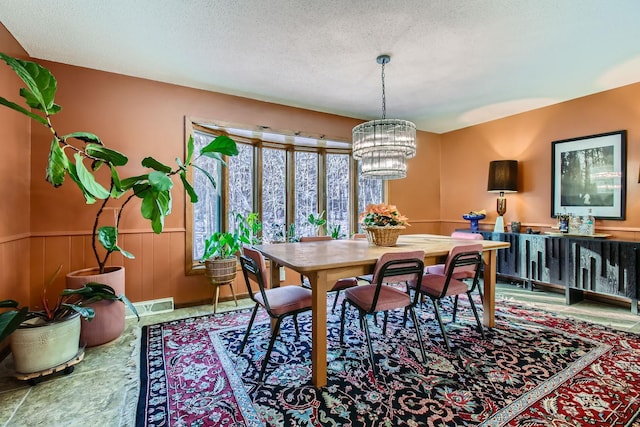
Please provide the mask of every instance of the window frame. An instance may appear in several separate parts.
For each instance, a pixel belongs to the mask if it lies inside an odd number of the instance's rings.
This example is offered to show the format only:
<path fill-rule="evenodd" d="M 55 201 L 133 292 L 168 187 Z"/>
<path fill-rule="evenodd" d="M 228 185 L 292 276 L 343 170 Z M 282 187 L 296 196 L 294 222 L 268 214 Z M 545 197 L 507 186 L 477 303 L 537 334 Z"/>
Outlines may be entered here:
<path fill-rule="evenodd" d="M 262 164 L 262 148 L 274 148 L 286 150 L 286 191 L 289 196 L 295 189 L 294 155 L 296 151 L 318 152 L 318 212 L 326 211 L 327 193 L 326 158 L 327 154 L 349 154 L 349 182 L 351 217 L 349 235 L 358 231 L 358 165 L 351 155 L 351 149 L 322 146 L 295 145 L 295 137 L 314 139 L 320 144 L 325 142 L 352 143 L 341 138 L 329 138 L 325 135 L 276 130 L 263 126 L 253 126 L 195 118 L 185 116 L 184 154 L 186 157 L 187 143 L 194 131 L 209 133 L 214 138 L 219 135 L 227 135 L 237 142 L 254 146 L 254 162 L 253 185 L 256 190 L 262 188 L 263 169 Z M 198 275 L 204 273 L 204 265 L 193 257 L 193 225 L 194 205 L 185 197 L 185 271 L 187 275 Z M 229 205 L 228 198 L 228 167 L 224 166 L 221 173 L 222 179 L 220 183 L 216 183 L 221 189 L 221 207 L 223 211 L 220 219 L 221 229 L 226 230 L 228 226 Z M 286 225 L 295 220 L 295 208 L 294 197 L 287 197 L 286 210 Z M 254 191 L 253 198 L 254 211 L 262 218 L 262 191 Z M 257 135 L 267 131 L 271 134 L 283 135 L 285 142 L 264 141 Z M 245 131 L 253 131 L 256 137 L 241 136 L 227 131 L 231 129 L 239 129 Z M 388 183 L 383 182 L 381 200 L 386 200 L 388 192 Z M 192 169 L 187 170 L 187 179 L 192 183 L 193 175 Z"/>

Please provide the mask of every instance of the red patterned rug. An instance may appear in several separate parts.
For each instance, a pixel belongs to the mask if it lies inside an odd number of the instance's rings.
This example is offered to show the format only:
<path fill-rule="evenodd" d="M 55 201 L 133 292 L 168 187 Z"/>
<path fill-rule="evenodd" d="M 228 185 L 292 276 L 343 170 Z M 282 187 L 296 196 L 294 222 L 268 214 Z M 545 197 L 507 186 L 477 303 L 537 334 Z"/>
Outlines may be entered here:
<path fill-rule="evenodd" d="M 339 315 L 328 315 L 328 386 L 318 389 L 310 383 L 310 316 L 300 315 L 301 336 L 297 337 L 291 323 L 284 322 L 281 337 L 277 340 L 263 383 L 256 382 L 269 337 L 269 325 L 265 316 L 255 325 L 243 355 L 238 352 L 250 314 L 248 310 L 185 319 L 143 327 L 141 350 L 141 386 L 136 426 L 463 426 L 640 426 L 634 421 L 640 412 L 640 336 L 617 331 L 601 326 L 559 317 L 547 312 L 503 301 L 498 303 L 496 328 L 487 328 L 485 341 L 473 328 L 474 321 L 466 301 L 462 301 L 457 324 L 446 324 L 454 351 L 446 351 L 429 302 L 418 311 L 429 361 L 422 364 L 413 327 L 402 328 L 402 314 L 390 315 L 387 336 L 382 336 L 372 320 L 372 338 L 379 373 L 373 378 L 364 337 L 351 310 L 344 346 L 339 345 Z M 450 305 L 442 306 L 445 320 L 450 314 Z"/>

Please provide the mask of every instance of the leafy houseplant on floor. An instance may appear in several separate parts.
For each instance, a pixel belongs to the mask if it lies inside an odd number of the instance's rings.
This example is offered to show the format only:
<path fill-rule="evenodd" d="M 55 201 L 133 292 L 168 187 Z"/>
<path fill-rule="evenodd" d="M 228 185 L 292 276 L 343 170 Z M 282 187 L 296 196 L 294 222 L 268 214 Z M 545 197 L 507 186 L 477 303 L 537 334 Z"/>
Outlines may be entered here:
<path fill-rule="evenodd" d="M 89 205 L 99 203 L 92 230 L 92 249 L 98 266 L 67 275 L 67 287 L 79 287 L 88 282 L 108 283 L 118 293 L 124 293 L 124 268 L 106 266 L 112 252 L 119 252 L 128 259 L 134 256 L 118 245 L 118 225 L 125 207 L 135 198 L 141 199 L 141 215 L 150 221 L 153 232 L 160 234 L 163 230 L 165 217 L 171 213 L 173 177 L 178 175 L 192 203 L 197 201 L 197 195 L 187 178 L 187 172 L 197 158 L 193 158 L 194 145 L 192 136 L 188 141 L 186 159 L 175 158 L 177 165 L 174 169 L 150 157 L 143 158 L 142 165 L 148 170 L 132 177 L 121 177 L 118 170 L 128 162 L 127 155 L 106 147 L 97 135 L 87 132 L 75 132 L 64 135 L 58 134 L 51 121 L 51 117 L 62 109 L 54 100 L 58 82 L 47 69 L 33 62 L 21 60 L 0 52 L 0 58 L 10 66 L 27 87 L 20 88 L 20 95 L 26 103 L 26 108 L 0 96 L 0 104 L 23 114 L 48 128 L 53 136 L 50 148 L 45 179 L 55 187 L 60 187 L 68 176 L 78 187 Z M 87 330 L 87 346 L 97 345 L 116 339 L 124 329 L 124 306 L 103 301 L 104 307 L 94 307 L 100 312 Z M 219 136 L 203 148 L 198 155 L 222 160 L 222 155 L 237 155 L 236 143 L 227 136 Z M 113 226 L 100 226 L 100 219 L 109 204 L 119 210 Z M 103 274 L 115 274 L 120 283 L 104 278 Z M 206 171 L 202 171 L 215 186 L 214 178 Z M 103 247 L 99 251 L 98 243 Z"/>
<path fill-rule="evenodd" d="M 46 290 L 61 270 L 61 265 L 44 287 L 42 297 L 42 311 L 32 311 L 25 307 L 18 308 L 18 302 L 11 300 L 0 301 L 0 308 L 9 308 L 10 310 L 0 313 L 0 343 L 9 335 L 15 370 L 19 373 L 31 373 L 50 369 L 69 361 L 78 355 L 80 342 L 81 317 L 90 322 L 96 314 L 91 305 L 99 301 L 119 301 L 127 305 L 137 315 L 136 309 L 124 295 L 118 296 L 110 286 L 96 283 L 89 283 L 78 289 L 64 289 L 54 304 L 47 297 Z"/>
<path fill-rule="evenodd" d="M 201 260 L 205 265 L 205 274 L 213 285 L 219 284 L 228 283 L 235 279 L 237 270 L 237 255 L 243 244 L 250 245 L 259 243 L 259 235 L 262 226 L 259 220 L 257 213 L 251 213 L 246 216 L 240 214 L 236 214 L 235 221 L 235 230 L 232 232 L 215 232 L 205 242 L 204 252 Z"/>

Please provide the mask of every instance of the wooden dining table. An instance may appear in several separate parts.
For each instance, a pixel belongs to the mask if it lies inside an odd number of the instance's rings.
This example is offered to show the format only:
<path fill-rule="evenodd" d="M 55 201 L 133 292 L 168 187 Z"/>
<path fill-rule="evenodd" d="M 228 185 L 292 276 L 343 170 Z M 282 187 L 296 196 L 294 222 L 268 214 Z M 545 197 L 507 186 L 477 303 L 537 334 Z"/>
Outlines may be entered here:
<path fill-rule="evenodd" d="M 317 388 L 327 385 L 327 292 L 338 279 L 368 274 L 372 273 L 376 261 L 383 253 L 421 250 L 425 252 L 425 266 L 443 262 L 452 247 L 459 245 L 482 243 L 483 247 L 484 273 L 483 324 L 492 328 L 495 324 L 496 250 L 511 246 L 508 242 L 481 240 L 459 240 L 447 236 L 424 234 L 400 235 L 396 246 L 388 247 L 371 245 L 366 239 L 345 239 L 300 243 L 286 243 L 255 245 L 255 249 L 262 253 L 270 262 L 271 287 L 276 287 L 280 285 L 279 267 L 284 266 L 308 277 L 312 292 L 312 382 Z"/>

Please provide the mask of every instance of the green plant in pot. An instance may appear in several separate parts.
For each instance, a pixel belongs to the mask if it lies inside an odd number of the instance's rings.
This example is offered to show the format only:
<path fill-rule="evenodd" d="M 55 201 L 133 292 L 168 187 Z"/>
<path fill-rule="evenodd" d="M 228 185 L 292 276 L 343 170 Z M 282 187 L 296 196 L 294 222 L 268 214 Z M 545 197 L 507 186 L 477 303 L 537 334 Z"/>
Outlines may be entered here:
<path fill-rule="evenodd" d="M 237 268 L 237 256 L 243 244 L 250 245 L 259 243 L 259 234 L 261 230 L 261 223 L 257 213 L 250 213 L 247 215 L 235 214 L 235 228 L 233 232 L 214 232 L 205 242 L 204 251 L 201 260 L 205 265 L 206 270 L 206 275 L 212 284 L 216 284 L 229 283 L 235 279 Z"/>
<path fill-rule="evenodd" d="M 12 300 L 0 300 L 0 308 L 7 310 L 0 313 L 0 342 L 9 337 L 16 372 L 24 374 L 43 371 L 65 363 L 78 356 L 80 346 L 81 318 L 91 321 L 96 316 L 92 304 L 101 301 L 120 302 L 128 306 L 137 317 L 137 310 L 124 295 L 119 295 L 108 285 L 96 283 L 88 283 L 77 289 L 64 289 L 53 303 L 47 296 L 47 288 L 62 270 L 60 265 L 57 270 L 43 287 L 41 310 L 31 310 L 27 307 L 19 307 L 19 302 Z"/>
<path fill-rule="evenodd" d="M 176 157 L 176 166 L 171 167 L 151 157 L 144 158 L 141 163 L 143 168 L 133 176 L 122 177 L 119 170 L 128 163 L 128 157 L 121 152 L 108 148 L 98 136 L 89 132 L 80 131 L 62 135 L 58 133 L 52 122 L 52 117 L 62 110 L 54 101 L 58 82 L 47 69 L 36 63 L 22 60 L 0 53 L 0 58 L 10 66 L 25 85 L 19 92 L 25 107 L 0 96 L 0 104 L 23 114 L 49 129 L 52 135 L 46 171 L 46 180 L 54 187 L 59 187 L 68 179 L 74 182 L 83 196 L 87 205 L 98 205 L 92 229 L 91 245 L 97 266 L 67 274 L 67 288 L 77 288 L 89 282 L 108 284 L 119 294 L 124 294 L 124 267 L 113 267 L 108 265 L 109 256 L 116 251 L 131 259 L 135 257 L 118 245 L 118 227 L 121 217 L 133 199 L 141 199 L 141 216 L 149 220 L 153 231 L 158 234 L 163 231 L 165 217 L 171 213 L 173 178 L 180 179 L 192 203 L 199 199 L 187 177 L 188 170 L 193 167 L 198 168 L 194 163 L 200 155 L 222 160 L 222 155 L 234 156 L 238 153 L 235 142 L 226 136 L 219 136 L 208 144 L 195 157 L 193 137 L 189 138 L 185 160 Z M 124 306 L 107 301 L 102 301 L 95 304 L 96 320 L 82 329 L 89 347 L 116 339 L 124 329 Z M 118 209 L 114 225 L 104 226 L 101 218 L 107 207 Z M 201 169 L 214 186 L 216 182 L 207 171 Z"/>

